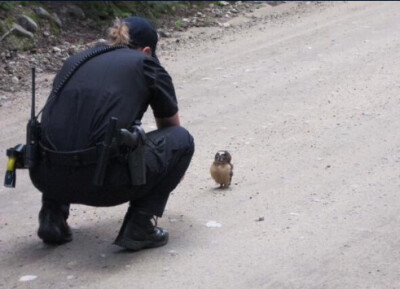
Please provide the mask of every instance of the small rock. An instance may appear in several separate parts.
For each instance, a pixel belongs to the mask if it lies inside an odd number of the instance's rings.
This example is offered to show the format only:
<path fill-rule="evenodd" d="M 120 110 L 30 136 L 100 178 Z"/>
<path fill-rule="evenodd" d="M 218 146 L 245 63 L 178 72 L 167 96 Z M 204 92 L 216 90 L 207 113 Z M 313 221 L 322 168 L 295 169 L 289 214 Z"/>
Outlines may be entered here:
<path fill-rule="evenodd" d="M 222 17 L 223 13 L 220 9 L 213 9 L 212 12 L 213 13 L 215 17 Z"/>
<path fill-rule="evenodd" d="M 13 28 L 13 32 L 21 36 L 25 37 L 34 38 L 33 34 L 25 29 L 21 26 L 17 24 L 14 23 Z"/>
<path fill-rule="evenodd" d="M 43 8 L 41 7 L 37 7 L 33 8 L 33 9 L 36 14 L 37 15 L 42 18 L 51 19 L 51 16 L 49 12 Z"/>
<path fill-rule="evenodd" d="M 37 23 L 34 20 L 27 16 L 22 14 L 19 14 L 17 18 L 18 23 L 27 30 L 34 33 L 35 32 L 37 31 L 38 27 Z"/>
<path fill-rule="evenodd" d="M 58 47 L 54 46 L 52 49 L 52 52 L 55 53 L 60 53 L 61 51 L 62 50 Z"/>
<path fill-rule="evenodd" d="M 72 46 L 68 48 L 68 53 L 69 55 L 73 55 L 77 53 L 77 49 L 76 46 Z"/>
<path fill-rule="evenodd" d="M 98 45 L 99 44 L 106 44 L 107 42 L 107 40 L 105 39 L 101 39 L 103 38 L 97 40 Z"/>
<path fill-rule="evenodd" d="M 256 222 L 260 222 L 265 220 L 264 216 L 260 216 L 257 220 L 256 218 Z"/>
<path fill-rule="evenodd" d="M 206 223 L 206 226 L 210 228 L 217 228 L 222 227 L 222 224 L 219 223 L 215 221 L 210 221 Z"/>
<path fill-rule="evenodd" d="M 14 76 L 12 78 L 12 83 L 14 84 L 18 84 L 19 82 L 19 81 L 18 77 Z"/>
<path fill-rule="evenodd" d="M 222 6 L 226 6 L 230 4 L 229 3 L 228 1 L 219 1 L 218 4 Z"/>
<path fill-rule="evenodd" d="M 60 27 L 62 27 L 62 23 L 60 19 L 56 13 L 54 13 L 52 14 L 50 19 Z"/>
<path fill-rule="evenodd" d="M 178 255 L 178 252 L 174 250 L 169 250 L 168 253 L 169 255 L 174 256 Z"/>
<path fill-rule="evenodd" d="M 227 22 L 226 22 L 221 25 L 225 28 L 227 28 L 231 27 L 231 24 Z"/>
<path fill-rule="evenodd" d="M 75 5 L 68 5 L 66 9 L 66 13 L 71 16 L 76 17 L 80 19 L 85 19 L 85 14 L 83 10 L 79 7 Z"/>
<path fill-rule="evenodd" d="M 50 36 L 50 32 L 46 31 L 44 31 L 43 34 L 44 37 L 49 37 Z"/>
<path fill-rule="evenodd" d="M 36 279 L 38 277 L 34 275 L 26 275 L 21 277 L 20 277 L 19 281 L 24 282 L 32 281 Z"/>
<path fill-rule="evenodd" d="M 159 29 L 158 32 L 161 37 L 167 38 L 171 37 L 171 34 L 169 32 Z"/>

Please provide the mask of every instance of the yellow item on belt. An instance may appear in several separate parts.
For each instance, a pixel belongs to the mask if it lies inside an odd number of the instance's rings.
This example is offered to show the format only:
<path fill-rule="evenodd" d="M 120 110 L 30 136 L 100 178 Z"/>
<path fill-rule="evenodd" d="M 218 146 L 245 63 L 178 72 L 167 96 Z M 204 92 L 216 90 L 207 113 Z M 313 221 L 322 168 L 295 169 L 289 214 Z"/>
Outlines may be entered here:
<path fill-rule="evenodd" d="M 15 171 L 16 167 L 16 162 L 17 158 L 15 157 L 10 157 L 7 163 L 7 171 Z"/>

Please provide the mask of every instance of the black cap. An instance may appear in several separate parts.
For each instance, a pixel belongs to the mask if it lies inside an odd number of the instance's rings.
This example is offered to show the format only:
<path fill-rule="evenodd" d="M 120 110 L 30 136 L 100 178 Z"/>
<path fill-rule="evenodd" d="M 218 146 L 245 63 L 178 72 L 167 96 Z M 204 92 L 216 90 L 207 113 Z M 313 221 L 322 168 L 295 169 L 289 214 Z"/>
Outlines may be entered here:
<path fill-rule="evenodd" d="M 152 56 L 157 58 L 155 53 L 158 40 L 158 35 L 156 30 L 152 23 L 146 19 L 139 17 L 130 17 L 124 19 L 124 23 L 125 22 L 129 28 L 130 40 L 130 44 L 136 46 L 144 47 L 149 46 L 152 50 Z"/>

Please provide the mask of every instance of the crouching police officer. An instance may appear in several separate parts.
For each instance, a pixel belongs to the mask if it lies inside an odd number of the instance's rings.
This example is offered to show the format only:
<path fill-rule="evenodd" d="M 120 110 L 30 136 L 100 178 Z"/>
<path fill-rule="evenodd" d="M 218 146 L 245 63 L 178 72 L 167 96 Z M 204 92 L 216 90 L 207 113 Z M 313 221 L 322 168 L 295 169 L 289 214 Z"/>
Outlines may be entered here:
<path fill-rule="evenodd" d="M 96 52 L 99 47 L 95 47 L 69 58 L 55 78 L 53 88 L 60 88 L 56 96 L 51 95 L 43 111 L 41 124 L 40 163 L 29 170 L 31 179 L 36 188 L 42 192 L 42 207 L 39 214 L 39 224 L 38 235 L 45 243 L 60 244 L 73 240 L 67 221 L 70 203 L 94 206 L 113 206 L 129 201 L 129 206 L 115 244 L 130 250 L 137 250 L 165 245 L 168 240 L 168 231 L 152 223 L 153 217 L 162 217 L 170 192 L 174 190 L 186 172 L 194 152 L 194 144 L 192 136 L 180 125 L 177 102 L 171 77 L 160 64 L 156 56 L 157 32 L 150 22 L 137 16 L 120 20 L 116 20 L 109 30 L 109 43 Z M 142 172 L 133 172 L 129 162 L 129 156 L 122 150 L 109 145 L 107 167 L 101 185 L 93 183 L 93 179 L 98 163 L 99 146 L 107 136 L 112 117 L 117 129 L 129 129 L 138 124 L 150 104 L 158 129 L 146 134 L 144 147 L 145 183 L 134 184 L 131 176 Z"/>

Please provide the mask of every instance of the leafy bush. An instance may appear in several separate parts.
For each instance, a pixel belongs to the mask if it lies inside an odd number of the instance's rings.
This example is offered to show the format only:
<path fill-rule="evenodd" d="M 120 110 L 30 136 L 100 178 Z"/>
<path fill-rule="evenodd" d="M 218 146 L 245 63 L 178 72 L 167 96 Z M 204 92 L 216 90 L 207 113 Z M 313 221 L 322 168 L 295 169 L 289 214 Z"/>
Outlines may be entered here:
<path fill-rule="evenodd" d="M 16 3 L 15 2 L 1 1 L 0 4 L 0 10 L 8 11 L 12 9 L 14 7 Z"/>
<path fill-rule="evenodd" d="M 135 2 L 115 1 L 89 1 L 87 2 L 81 2 L 77 3 L 83 10 L 88 17 L 100 22 L 107 21 L 116 17 L 125 18 L 134 15 L 146 17 L 154 20 L 160 16 L 169 14 L 176 9 L 182 9 L 183 5 L 178 1 L 139 1 Z"/>

